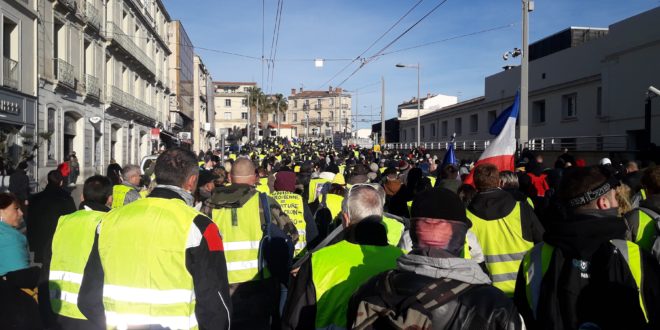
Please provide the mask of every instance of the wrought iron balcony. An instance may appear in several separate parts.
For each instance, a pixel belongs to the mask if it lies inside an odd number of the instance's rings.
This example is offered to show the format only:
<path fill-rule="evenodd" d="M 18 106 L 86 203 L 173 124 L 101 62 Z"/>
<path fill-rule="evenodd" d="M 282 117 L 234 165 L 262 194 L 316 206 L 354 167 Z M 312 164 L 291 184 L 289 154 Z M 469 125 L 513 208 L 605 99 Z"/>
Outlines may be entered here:
<path fill-rule="evenodd" d="M 76 7 L 76 0 L 59 0 L 59 4 L 60 3 L 70 10 L 73 11 L 75 11 Z"/>
<path fill-rule="evenodd" d="M 65 61 L 56 57 L 54 60 L 54 72 L 55 76 L 59 83 L 64 85 L 75 90 L 76 86 L 76 80 L 74 74 L 74 66 Z"/>
<path fill-rule="evenodd" d="M 3 57 L 3 82 L 4 86 L 15 89 L 19 89 L 19 73 L 18 66 L 19 62 L 5 57 Z"/>
<path fill-rule="evenodd" d="M 87 1 L 83 1 L 83 10 L 84 16 L 87 22 L 90 26 L 92 26 L 97 29 L 100 29 L 101 22 L 101 18 L 98 9 Z"/>
<path fill-rule="evenodd" d="M 110 103 L 116 106 L 121 107 L 134 112 L 148 118 L 153 120 L 157 120 L 155 107 L 149 105 L 144 102 L 137 99 L 130 94 L 125 92 L 119 88 L 115 86 L 111 86 L 108 90 L 108 94 L 107 99 Z"/>
<path fill-rule="evenodd" d="M 155 65 L 152 59 L 145 54 L 131 39 L 128 35 L 127 36 L 119 26 L 112 22 L 107 22 L 107 28 L 106 37 L 116 43 L 127 52 L 130 56 L 134 57 L 137 61 L 149 71 L 155 75 L 156 73 Z"/>
<path fill-rule="evenodd" d="M 318 104 L 314 105 L 314 110 L 322 110 L 322 106 L 321 104 Z"/>
<path fill-rule="evenodd" d="M 91 96 L 96 98 L 100 98 L 100 90 L 99 80 L 98 78 L 88 74 L 86 74 L 84 79 L 85 83 L 85 91 L 88 96 Z"/>

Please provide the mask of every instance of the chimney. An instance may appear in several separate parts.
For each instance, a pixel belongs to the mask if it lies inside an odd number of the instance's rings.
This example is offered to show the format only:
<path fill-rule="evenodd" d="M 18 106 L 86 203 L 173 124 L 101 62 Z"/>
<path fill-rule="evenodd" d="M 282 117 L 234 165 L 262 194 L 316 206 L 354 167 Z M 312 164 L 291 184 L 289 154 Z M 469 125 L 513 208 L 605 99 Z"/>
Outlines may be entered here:
<path fill-rule="evenodd" d="M 293 88 L 291 90 L 291 95 L 294 96 L 296 95 L 296 90 L 297 89 Z"/>
<path fill-rule="evenodd" d="M 300 87 L 299 90 L 300 93 L 304 92 L 303 91 L 303 87 Z"/>
<path fill-rule="evenodd" d="M 427 98 L 430 98 L 431 97 L 431 93 L 429 93 L 431 92 L 427 93 Z"/>
<path fill-rule="evenodd" d="M 329 91 L 328 89 L 329 93 L 331 93 L 333 92 L 333 90 L 332 86 L 329 86 Z"/>
<path fill-rule="evenodd" d="M 341 94 L 343 90 L 342 88 L 338 87 L 339 88 L 335 88 L 335 92 L 339 94 Z"/>

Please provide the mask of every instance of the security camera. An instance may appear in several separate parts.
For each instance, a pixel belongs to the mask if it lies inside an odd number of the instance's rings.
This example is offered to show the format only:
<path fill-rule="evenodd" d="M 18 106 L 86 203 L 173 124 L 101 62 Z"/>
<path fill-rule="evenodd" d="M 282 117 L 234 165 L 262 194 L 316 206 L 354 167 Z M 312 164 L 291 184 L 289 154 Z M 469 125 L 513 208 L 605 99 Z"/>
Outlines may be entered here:
<path fill-rule="evenodd" d="M 655 96 L 660 96 L 660 90 L 659 90 L 653 86 L 649 86 L 648 89 L 648 95 L 651 96 L 651 92 L 653 94 L 655 94 Z"/>

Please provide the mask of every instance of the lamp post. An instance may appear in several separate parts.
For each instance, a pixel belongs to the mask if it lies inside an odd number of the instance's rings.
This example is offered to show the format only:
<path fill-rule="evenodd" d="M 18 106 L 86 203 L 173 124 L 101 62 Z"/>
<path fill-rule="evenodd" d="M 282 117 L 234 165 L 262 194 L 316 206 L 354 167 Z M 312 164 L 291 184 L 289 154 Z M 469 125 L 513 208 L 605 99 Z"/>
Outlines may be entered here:
<path fill-rule="evenodd" d="M 418 148 L 421 144 L 420 131 L 421 124 L 420 109 L 420 67 L 419 63 L 410 65 L 402 64 L 396 64 L 396 67 L 401 68 L 412 68 L 417 69 L 417 133 L 417 146 Z"/>
<path fill-rule="evenodd" d="M 309 105 L 307 104 L 303 104 L 303 112 L 304 112 L 306 117 L 305 132 L 305 141 L 306 143 L 309 139 Z"/>

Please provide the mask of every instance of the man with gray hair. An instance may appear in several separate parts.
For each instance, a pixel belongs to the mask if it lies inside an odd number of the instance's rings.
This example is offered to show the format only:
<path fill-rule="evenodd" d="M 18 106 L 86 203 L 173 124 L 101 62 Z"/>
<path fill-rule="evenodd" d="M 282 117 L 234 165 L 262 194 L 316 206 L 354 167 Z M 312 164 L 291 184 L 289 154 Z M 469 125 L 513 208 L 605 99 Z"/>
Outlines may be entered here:
<path fill-rule="evenodd" d="M 122 177 L 122 183 L 117 185 L 113 186 L 113 198 L 112 207 L 113 209 L 130 203 L 137 200 L 141 197 L 139 192 L 140 190 L 139 186 L 141 170 L 139 166 L 131 164 L 123 167 L 121 171 Z"/>
<path fill-rule="evenodd" d="M 395 268 L 397 258 L 402 255 L 402 250 L 387 244 L 387 230 L 382 221 L 384 198 L 384 193 L 378 185 L 361 184 L 352 186 L 342 204 L 342 223 L 345 233 L 344 240 L 314 252 L 301 265 L 289 288 L 289 292 L 283 316 L 283 329 L 347 328 L 347 306 L 352 293 L 374 275 Z"/>

